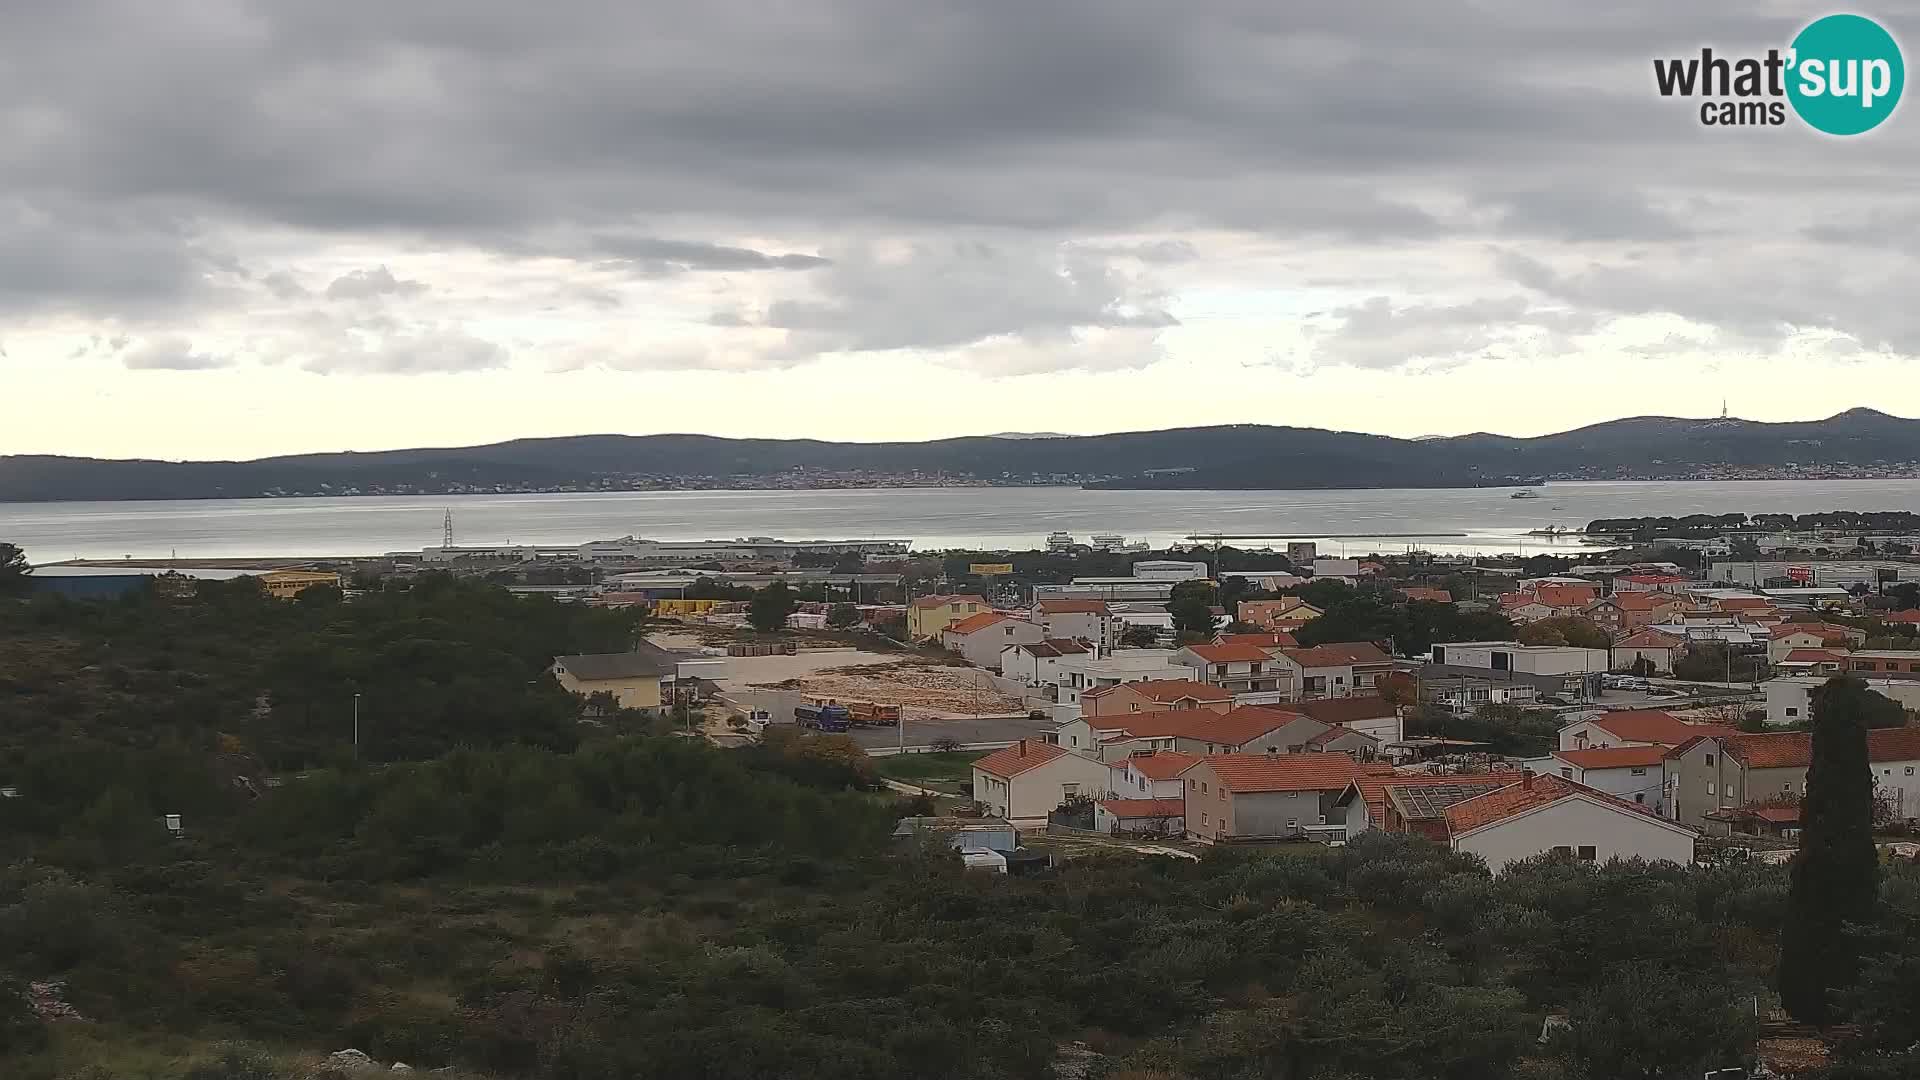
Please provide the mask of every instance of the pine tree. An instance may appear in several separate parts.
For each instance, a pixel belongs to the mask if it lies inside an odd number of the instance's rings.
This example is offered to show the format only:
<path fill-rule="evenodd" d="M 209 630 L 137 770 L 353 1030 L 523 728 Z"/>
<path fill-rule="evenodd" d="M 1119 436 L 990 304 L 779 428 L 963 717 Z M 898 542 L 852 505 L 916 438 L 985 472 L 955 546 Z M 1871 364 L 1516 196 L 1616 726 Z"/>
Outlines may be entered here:
<path fill-rule="evenodd" d="M 1810 1023 L 1830 1022 L 1833 992 L 1852 984 L 1858 973 L 1859 957 L 1845 924 L 1869 922 L 1875 906 L 1878 880 L 1877 852 L 1872 841 L 1873 783 L 1867 757 L 1866 729 L 1872 691 L 1858 678 L 1836 677 L 1814 691 L 1811 759 L 1802 806 L 1800 848 L 1792 866 L 1787 918 L 1782 935 L 1778 985 L 1783 1006 L 1795 1019 Z"/>

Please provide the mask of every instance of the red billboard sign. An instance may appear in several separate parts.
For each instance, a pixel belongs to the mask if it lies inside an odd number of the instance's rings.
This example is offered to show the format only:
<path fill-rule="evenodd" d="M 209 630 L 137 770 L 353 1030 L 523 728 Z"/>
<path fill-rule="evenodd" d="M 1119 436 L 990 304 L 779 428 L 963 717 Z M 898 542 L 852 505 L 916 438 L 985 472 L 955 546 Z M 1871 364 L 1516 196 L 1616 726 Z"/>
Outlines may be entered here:
<path fill-rule="evenodd" d="M 1787 577 L 1792 581 L 1803 584 L 1811 581 L 1813 577 L 1812 568 L 1803 566 L 1789 566 L 1787 570 Z"/>

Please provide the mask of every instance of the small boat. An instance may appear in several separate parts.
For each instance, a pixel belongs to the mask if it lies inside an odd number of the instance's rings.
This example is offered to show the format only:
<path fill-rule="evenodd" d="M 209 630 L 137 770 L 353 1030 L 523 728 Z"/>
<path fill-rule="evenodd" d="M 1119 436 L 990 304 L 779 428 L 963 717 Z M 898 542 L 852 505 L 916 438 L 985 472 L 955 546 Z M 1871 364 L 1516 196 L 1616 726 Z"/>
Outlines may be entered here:
<path fill-rule="evenodd" d="M 1541 497 L 1538 492 L 1530 489 L 1522 489 L 1511 494 L 1510 499 L 1536 499 Z"/>
<path fill-rule="evenodd" d="M 1073 549 L 1077 544 L 1071 534 L 1063 531 L 1057 531 L 1050 534 L 1047 538 L 1047 549 L 1051 551 L 1064 551 Z"/>

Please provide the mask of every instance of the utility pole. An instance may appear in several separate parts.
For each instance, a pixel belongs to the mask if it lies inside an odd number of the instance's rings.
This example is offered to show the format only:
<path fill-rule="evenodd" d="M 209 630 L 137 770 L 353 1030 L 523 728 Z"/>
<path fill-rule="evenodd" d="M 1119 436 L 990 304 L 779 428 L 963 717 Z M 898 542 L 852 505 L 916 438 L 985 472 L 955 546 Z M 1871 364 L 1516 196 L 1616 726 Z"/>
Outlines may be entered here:
<path fill-rule="evenodd" d="M 357 762 L 359 755 L 360 733 L 360 704 L 361 694 L 357 691 L 353 694 L 352 725 L 353 757 Z"/>

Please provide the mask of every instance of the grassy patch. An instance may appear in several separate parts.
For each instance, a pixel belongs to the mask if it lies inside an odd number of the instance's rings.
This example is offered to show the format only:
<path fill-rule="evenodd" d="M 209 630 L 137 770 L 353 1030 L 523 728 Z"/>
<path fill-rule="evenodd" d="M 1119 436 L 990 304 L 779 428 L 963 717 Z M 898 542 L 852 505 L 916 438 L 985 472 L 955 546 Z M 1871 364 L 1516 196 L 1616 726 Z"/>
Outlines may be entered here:
<path fill-rule="evenodd" d="M 945 753 L 901 754 L 876 759 L 876 770 L 884 777 L 902 782 L 931 786 L 972 783 L 971 763 L 986 755 L 985 751 L 955 751 Z"/>

